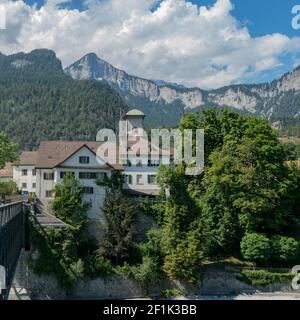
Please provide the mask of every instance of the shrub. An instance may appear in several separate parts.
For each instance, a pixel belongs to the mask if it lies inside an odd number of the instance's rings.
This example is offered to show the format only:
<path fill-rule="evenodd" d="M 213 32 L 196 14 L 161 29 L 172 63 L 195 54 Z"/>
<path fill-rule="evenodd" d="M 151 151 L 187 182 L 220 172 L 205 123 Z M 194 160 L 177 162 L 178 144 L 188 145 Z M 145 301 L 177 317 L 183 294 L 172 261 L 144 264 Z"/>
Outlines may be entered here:
<path fill-rule="evenodd" d="M 259 286 L 260 287 L 264 287 L 271 284 L 276 283 L 291 283 L 292 279 L 293 279 L 294 275 L 287 273 L 276 273 L 263 270 L 254 270 L 252 271 L 242 271 L 239 280 L 243 281 L 249 285 L 251 285 L 255 287 Z"/>
<path fill-rule="evenodd" d="M 161 265 L 163 261 L 162 246 L 162 237 L 161 230 L 157 229 L 150 229 L 147 233 L 147 241 L 138 245 L 140 250 L 141 256 L 149 256 L 156 259 Z"/>
<path fill-rule="evenodd" d="M 186 295 L 185 294 L 185 292 L 181 290 L 177 289 L 167 289 L 163 292 L 163 296 L 166 298 L 178 297 Z"/>
<path fill-rule="evenodd" d="M 102 277 L 107 277 L 113 273 L 113 267 L 111 261 L 105 258 L 99 254 L 98 253 L 94 253 L 94 254 L 87 257 L 86 257 L 85 261 L 86 269 L 86 275 L 93 279 L 93 278 Z"/>
<path fill-rule="evenodd" d="M 299 252 L 299 244 L 294 238 L 279 236 L 275 236 L 270 240 L 272 241 L 273 253 L 273 259 L 277 261 L 285 262 L 289 262 L 294 260 L 296 259 Z"/>
<path fill-rule="evenodd" d="M 123 275 L 127 278 L 133 279 L 139 283 L 147 295 L 150 285 L 159 283 L 162 278 L 162 274 L 161 269 L 156 259 L 149 256 L 144 256 L 140 265 L 136 265 L 130 266 L 126 261 L 122 267 L 117 267 L 116 270 L 118 273 Z"/>
<path fill-rule="evenodd" d="M 261 262 L 265 263 L 266 262 L 270 259 L 271 255 L 271 245 L 270 241 L 266 236 L 262 234 L 252 233 L 247 233 L 243 238 L 240 245 L 241 249 L 241 253 L 244 259 L 257 262 Z"/>

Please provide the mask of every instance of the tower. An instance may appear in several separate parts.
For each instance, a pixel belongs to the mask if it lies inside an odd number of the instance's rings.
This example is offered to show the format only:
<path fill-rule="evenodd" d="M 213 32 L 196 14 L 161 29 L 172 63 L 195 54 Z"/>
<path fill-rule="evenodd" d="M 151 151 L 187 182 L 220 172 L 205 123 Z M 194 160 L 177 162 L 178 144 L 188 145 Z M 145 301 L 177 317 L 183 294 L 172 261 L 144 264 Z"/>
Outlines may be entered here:
<path fill-rule="evenodd" d="M 143 136 L 143 130 L 145 114 L 139 110 L 137 109 L 132 109 L 134 110 L 130 110 L 125 116 L 126 125 L 127 129 L 127 134 L 130 134 L 136 136 Z"/>

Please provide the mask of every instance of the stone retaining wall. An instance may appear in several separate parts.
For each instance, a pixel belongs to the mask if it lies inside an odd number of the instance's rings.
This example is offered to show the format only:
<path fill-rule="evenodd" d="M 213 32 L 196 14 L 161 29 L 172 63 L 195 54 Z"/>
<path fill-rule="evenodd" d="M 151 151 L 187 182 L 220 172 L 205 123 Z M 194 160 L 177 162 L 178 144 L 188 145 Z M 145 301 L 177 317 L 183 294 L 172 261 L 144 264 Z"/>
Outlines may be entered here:
<path fill-rule="evenodd" d="M 17 270 L 10 299 L 22 299 L 22 295 L 14 294 L 17 292 L 27 292 L 23 296 L 28 298 L 40 300 L 41 299 L 86 299 L 90 300 L 103 299 L 119 299 L 142 298 L 145 294 L 141 287 L 135 282 L 118 275 L 115 275 L 106 279 L 100 279 L 84 281 L 80 281 L 76 286 L 72 292 L 67 292 L 59 286 L 55 278 L 51 276 L 44 276 L 40 277 L 30 271 L 24 262 L 28 255 L 23 253 Z M 247 293 L 262 292 L 266 293 L 277 292 L 293 292 L 291 286 L 287 284 L 273 284 L 263 288 L 255 288 L 246 284 L 238 279 L 239 273 L 221 272 L 203 272 L 196 286 L 177 281 L 170 282 L 166 280 L 162 284 L 149 288 L 149 294 L 153 297 L 160 297 L 165 289 L 175 289 L 179 290 L 187 295 L 231 295 L 241 293 Z"/>

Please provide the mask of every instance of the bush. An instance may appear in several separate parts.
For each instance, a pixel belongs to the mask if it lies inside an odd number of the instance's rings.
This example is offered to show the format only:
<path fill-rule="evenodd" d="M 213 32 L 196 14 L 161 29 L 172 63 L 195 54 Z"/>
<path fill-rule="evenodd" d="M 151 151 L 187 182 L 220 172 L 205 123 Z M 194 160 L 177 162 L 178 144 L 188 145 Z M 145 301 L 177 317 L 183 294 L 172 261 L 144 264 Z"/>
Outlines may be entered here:
<path fill-rule="evenodd" d="M 271 284 L 276 283 L 291 283 L 292 279 L 293 279 L 294 275 L 287 273 L 276 273 L 263 270 L 256 270 L 252 271 L 242 271 L 239 280 L 243 281 L 249 285 L 256 287 L 264 287 Z"/>
<path fill-rule="evenodd" d="M 275 236 L 270 240 L 272 241 L 273 253 L 273 259 L 277 261 L 284 262 L 288 262 L 293 261 L 297 258 L 299 251 L 299 244 L 294 238 L 279 236 Z"/>
<path fill-rule="evenodd" d="M 162 244 L 162 237 L 161 230 L 157 229 L 150 229 L 147 233 L 147 241 L 143 243 L 139 244 L 139 248 L 141 256 L 149 256 L 156 259 L 161 264 L 163 263 Z"/>
<path fill-rule="evenodd" d="M 266 262 L 270 259 L 271 255 L 271 245 L 270 241 L 266 236 L 262 234 L 252 233 L 247 233 L 243 238 L 240 245 L 241 249 L 241 253 L 244 259 L 252 261 L 265 263 Z"/>
<path fill-rule="evenodd" d="M 161 269 L 156 259 L 149 256 L 144 256 L 140 265 L 136 265 L 130 266 L 126 261 L 122 267 L 117 267 L 116 270 L 119 273 L 123 275 L 127 278 L 133 279 L 139 283 L 147 295 L 150 285 L 159 283 L 162 278 L 162 274 Z"/>
<path fill-rule="evenodd" d="M 185 296 L 186 293 L 184 291 L 177 289 L 167 289 L 163 292 L 163 296 L 166 298 L 171 298 L 176 297 Z"/>
<path fill-rule="evenodd" d="M 94 253 L 94 254 L 87 257 L 86 257 L 85 261 L 86 269 L 86 275 L 91 278 L 94 279 L 98 277 L 107 277 L 113 273 L 113 267 L 111 261 L 105 258 L 99 254 L 98 253 Z"/>
<path fill-rule="evenodd" d="M 165 207 L 165 203 L 164 202 L 152 203 L 152 201 L 147 198 L 146 199 L 142 199 L 142 200 L 139 205 L 141 210 L 145 215 L 153 217 L 156 223 L 160 226 L 162 226 L 164 222 Z"/>

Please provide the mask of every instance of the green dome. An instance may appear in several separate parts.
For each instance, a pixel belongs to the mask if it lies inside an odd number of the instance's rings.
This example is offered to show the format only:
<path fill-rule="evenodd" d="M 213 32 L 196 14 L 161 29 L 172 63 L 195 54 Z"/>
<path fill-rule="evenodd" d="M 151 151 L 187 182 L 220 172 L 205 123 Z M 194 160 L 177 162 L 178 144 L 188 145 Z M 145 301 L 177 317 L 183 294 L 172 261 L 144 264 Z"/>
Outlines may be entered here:
<path fill-rule="evenodd" d="M 132 109 L 134 110 L 130 110 L 126 115 L 127 116 L 134 116 L 145 117 L 145 114 L 141 111 L 137 109 Z"/>

